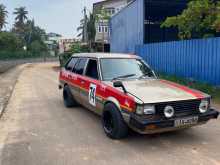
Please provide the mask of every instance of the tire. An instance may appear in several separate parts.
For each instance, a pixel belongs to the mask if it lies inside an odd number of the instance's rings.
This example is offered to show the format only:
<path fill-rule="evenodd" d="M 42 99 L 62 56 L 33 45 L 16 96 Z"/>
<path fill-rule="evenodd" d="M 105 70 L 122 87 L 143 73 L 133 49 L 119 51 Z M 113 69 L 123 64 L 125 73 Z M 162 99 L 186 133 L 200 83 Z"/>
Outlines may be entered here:
<path fill-rule="evenodd" d="M 104 110 L 102 116 L 102 123 L 104 131 L 108 137 L 110 137 L 112 139 L 122 139 L 128 136 L 128 127 L 126 123 L 124 121 L 120 112 L 117 107 L 113 104 L 111 103 L 109 103 L 105 105 Z"/>
<path fill-rule="evenodd" d="M 64 105 L 68 108 L 69 108 L 73 107 L 77 105 L 77 103 L 74 98 L 68 86 L 66 85 L 63 90 L 63 95 Z"/>

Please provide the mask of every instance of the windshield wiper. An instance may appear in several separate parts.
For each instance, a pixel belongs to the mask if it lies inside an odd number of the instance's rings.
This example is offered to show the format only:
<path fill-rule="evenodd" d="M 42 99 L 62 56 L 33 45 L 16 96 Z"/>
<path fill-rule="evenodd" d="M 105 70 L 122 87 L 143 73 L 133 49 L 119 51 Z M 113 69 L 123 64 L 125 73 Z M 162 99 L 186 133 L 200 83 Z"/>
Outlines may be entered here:
<path fill-rule="evenodd" d="M 136 74 L 126 74 L 128 75 L 119 76 L 112 79 L 112 81 L 119 79 L 122 79 L 136 76 Z"/>
<path fill-rule="evenodd" d="M 139 77 L 139 79 L 142 79 L 148 77 L 149 78 L 153 76 L 148 76 L 153 73 L 149 72 L 147 73 L 146 73 Z"/>

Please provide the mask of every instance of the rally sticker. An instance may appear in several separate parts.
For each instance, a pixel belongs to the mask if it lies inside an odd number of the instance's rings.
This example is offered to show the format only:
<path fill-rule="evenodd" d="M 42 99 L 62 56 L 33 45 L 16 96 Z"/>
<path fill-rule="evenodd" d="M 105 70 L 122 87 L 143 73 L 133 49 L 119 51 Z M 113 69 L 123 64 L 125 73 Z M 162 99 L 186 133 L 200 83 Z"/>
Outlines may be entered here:
<path fill-rule="evenodd" d="M 96 106 L 96 85 L 94 84 L 90 84 L 89 93 L 89 103 L 94 106 Z"/>

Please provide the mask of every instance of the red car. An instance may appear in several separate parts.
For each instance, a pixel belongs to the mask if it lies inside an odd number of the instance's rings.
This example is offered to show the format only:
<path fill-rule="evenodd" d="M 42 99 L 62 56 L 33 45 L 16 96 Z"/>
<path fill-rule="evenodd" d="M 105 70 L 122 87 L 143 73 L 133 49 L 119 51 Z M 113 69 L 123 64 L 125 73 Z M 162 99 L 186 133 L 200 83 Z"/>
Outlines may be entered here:
<path fill-rule="evenodd" d="M 217 118 L 219 114 L 216 110 L 212 109 L 210 105 L 210 96 L 204 93 L 180 85 L 169 81 L 158 79 L 154 72 L 144 60 L 137 56 L 132 55 L 118 54 L 88 53 L 84 54 L 77 54 L 73 55 L 61 70 L 59 79 L 60 83 L 59 87 L 63 90 L 63 96 L 65 107 L 71 107 L 80 104 L 102 116 L 102 120 L 104 131 L 110 138 L 119 139 L 127 136 L 129 127 L 130 128 L 140 133 L 149 134 L 170 131 L 187 128 L 198 125 L 205 124 L 211 119 Z"/>

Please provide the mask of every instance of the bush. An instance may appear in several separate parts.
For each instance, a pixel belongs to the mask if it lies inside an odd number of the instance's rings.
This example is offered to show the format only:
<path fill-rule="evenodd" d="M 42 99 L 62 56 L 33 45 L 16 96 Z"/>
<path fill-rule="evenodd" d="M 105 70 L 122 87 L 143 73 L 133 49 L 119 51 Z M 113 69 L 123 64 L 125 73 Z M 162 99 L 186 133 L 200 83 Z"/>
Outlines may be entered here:
<path fill-rule="evenodd" d="M 64 66 L 65 64 L 72 55 L 72 53 L 70 52 L 65 52 L 67 53 L 63 53 L 59 55 L 60 66 Z"/>
<path fill-rule="evenodd" d="M 46 45 L 42 42 L 35 40 L 37 41 L 33 41 L 28 48 L 29 52 L 30 50 L 32 54 L 38 56 L 36 55 L 40 55 L 42 52 L 46 52 L 47 50 L 47 49 Z"/>
<path fill-rule="evenodd" d="M 41 52 L 40 54 L 36 54 L 32 53 L 29 51 L 18 51 L 14 52 L 8 51 L 0 51 L 0 60 L 16 59 L 32 58 L 44 57 L 48 56 L 48 53 L 46 52 Z"/>
<path fill-rule="evenodd" d="M 72 45 L 71 48 L 70 52 L 66 52 L 59 55 L 59 59 L 61 67 L 62 66 L 66 65 L 65 64 L 71 56 L 75 53 L 82 53 L 89 52 L 89 49 L 87 45 L 81 45 L 80 43 L 76 43 Z"/>
<path fill-rule="evenodd" d="M 0 32 L 0 50 L 9 51 L 15 51 L 22 50 L 22 42 L 14 33 L 8 32 Z"/>
<path fill-rule="evenodd" d="M 76 43 L 72 45 L 71 48 L 71 52 L 74 53 L 78 53 L 89 52 L 89 47 L 87 45 L 83 45 L 79 43 Z"/>

